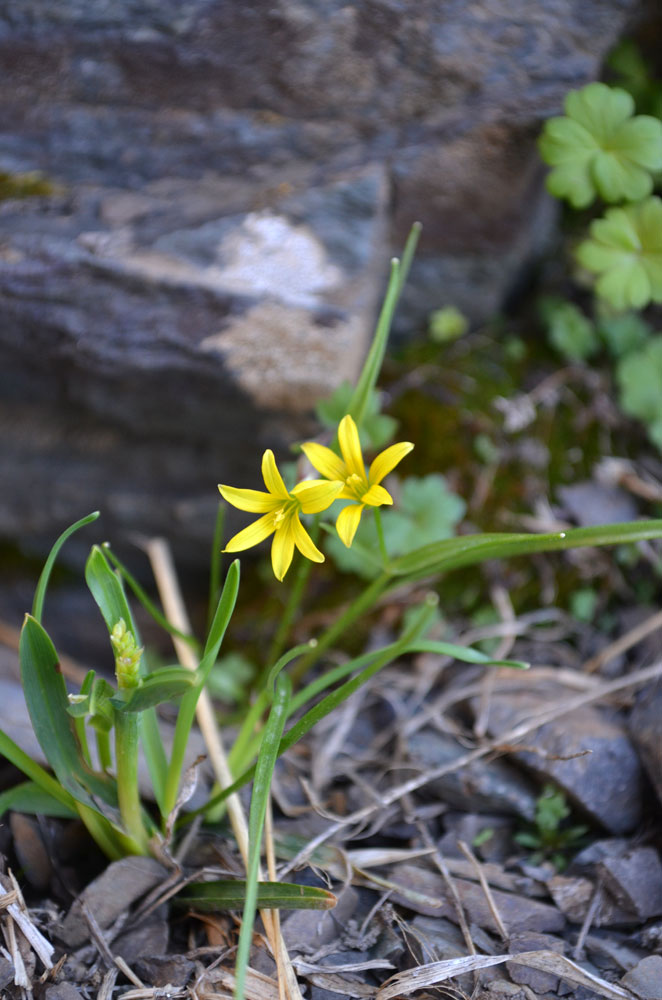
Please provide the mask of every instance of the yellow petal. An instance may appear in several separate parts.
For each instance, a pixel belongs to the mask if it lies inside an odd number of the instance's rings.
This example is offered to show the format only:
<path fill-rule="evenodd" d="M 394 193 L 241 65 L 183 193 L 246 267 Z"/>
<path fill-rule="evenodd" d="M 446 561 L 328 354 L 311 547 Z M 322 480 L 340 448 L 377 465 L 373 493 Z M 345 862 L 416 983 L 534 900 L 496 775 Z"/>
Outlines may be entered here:
<path fill-rule="evenodd" d="M 292 528 L 292 519 L 288 518 L 284 524 L 279 527 L 274 536 L 271 549 L 271 554 L 272 566 L 274 574 L 279 581 L 282 581 L 292 561 L 294 550 L 294 532 Z"/>
<path fill-rule="evenodd" d="M 295 515 L 291 523 L 295 545 L 304 556 L 311 561 L 320 563 L 324 561 L 324 556 L 316 547 L 305 529 L 299 520 L 298 514 Z"/>
<path fill-rule="evenodd" d="M 289 495 L 282 478 L 277 468 L 273 452 L 269 449 L 264 452 L 262 462 L 262 473 L 265 484 L 270 494 L 282 500 L 289 499 Z"/>
<path fill-rule="evenodd" d="M 336 522 L 336 527 L 338 534 L 345 546 L 350 547 L 358 527 L 363 509 L 363 506 L 359 504 L 352 504 L 344 508 L 340 513 Z"/>
<path fill-rule="evenodd" d="M 338 496 L 343 489 L 343 482 L 322 480 L 312 480 L 297 484 L 292 491 L 292 495 L 297 497 L 300 502 L 302 511 L 307 514 L 320 512 L 327 509 Z"/>
<path fill-rule="evenodd" d="M 273 510 L 279 505 L 280 501 L 270 494 L 260 491 L 245 489 L 239 489 L 219 484 L 218 489 L 225 500 L 240 510 L 257 513 L 262 513 Z"/>
<path fill-rule="evenodd" d="M 268 513 L 235 535 L 227 544 L 224 551 L 229 552 L 241 551 L 258 544 L 270 535 L 275 529 L 274 517 L 273 513 Z"/>
<path fill-rule="evenodd" d="M 314 442 L 309 442 L 301 446 L 304 453 L 313 467 L 326 478 L 330 480 L 344 480 L 349 473 L 342 459 L 334 452 L 329 448 Z"/>
<path fill-rule="evenodd" d="M 375 484 L 370 487 L 368 491 L 361 496 L 361 503 L 374 507 L 378 507 L 382 505 L 393 505 L 393 500 L 390 494 L 381 485 Z"/>
<path fill-rule="evenodd" d="M 350 475 L 355 474 L 365 481 L 365 470 L 357 427 L 351 415 L 347 415 L 341 420 L 338 431 L 338 438 L 343 458 Z"/>
<path fill-rule="evenodd" d="M 369 474 L 369 482 L 379 484 L 385 478 L 414 447 L 413 443 L 407 442 L 401 442 L 393 445 L 386 449 L 377 456 L 370 465 Z"/>

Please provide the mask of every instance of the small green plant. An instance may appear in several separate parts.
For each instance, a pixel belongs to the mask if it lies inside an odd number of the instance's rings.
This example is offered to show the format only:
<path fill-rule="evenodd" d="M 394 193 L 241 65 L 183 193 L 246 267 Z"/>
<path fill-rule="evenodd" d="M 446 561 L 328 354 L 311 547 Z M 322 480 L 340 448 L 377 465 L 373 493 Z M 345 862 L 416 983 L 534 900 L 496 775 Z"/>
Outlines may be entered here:
<path fill-rule="evenodd" d="M 450 305 L 434 311 L 430 314 L 428 331 L 431 340 L 440 344 L 451 342 L 463 336 L 469 328 L 469 322 L 465 315 L 456 307 Z"/>
<path fill-rule="evenodd" d="M 555 197 L 567 199 L 574 208 L 587 208 L 599 195 L 607 202 L 638 201 L 649 195 L 653 188 L 653 172 L 662 169 L 662 125 L 658 119 L 645 115 L 634 115 L 635 106 L 632 95 L 621 89 L 597 82 L 568 94 L 565 103 L 566 115 L 549 119 L 546 123 L 539 145 L 542 159 L 553 168 L 547 178 L 548 189 Z"/>
<path fill-rule="evenodd" d="M 538 143 L 543 160 L 553 168 L 546 179 L 550 192 L 577 208 L 586 208 L 598 198 L 615 205 L 590 222 L 588 237 L 579 241 L 574 253 L 582 276 L 594 282 L 595 300 L 588 310 L 560 298 L 542 301 L 540 314 L 553 347 L 570 362 L 586 362 L 605 349 L 614 360 L 622 410 L 646 423 L 650 439 L 662 449 L 662 408 L 659 404 L 661 382 L 658 350 L 649 325 L 636 313 L 650 305 L 662 303 L 662 199 L 652 192 L 662 173 L 662 106 L 658 100 L 662 86 L 651 79 L 644 62 L 631 42 L 625 44 L 614 54 L 612 66 L 619 72 L 627 89 L 596 82 L 568 95 L 565 106 L 566 115 L 548 120 Z M 639 106 L 653 114 L 636 114 L 635 97 Z"/>
<path fill-rule="evenodd" d="M 223 670 L 219 656 L 239 594 L 240 564 L 236 559 L 221 573 L 221 541 L 217 530 L 211 577 L 210 623 L 202 639 L 158 609 L 107 544 L 92 546 L 84 577 L 104 621 L 115 666 L 115 684 L 89 671 L 78 693 L 68 695 L 57 652 L 44 626 L 44 605 L 53 564 L 68 537 L 96 521 L 96 512 L 78 521 L 57 539 L 39 579 L 31 613 L 26 615 L 20 639 L 21 676 L 30 718 L 51 772 L 28 757 L 5 733 L 0 732 L 0 752 L 29 779 L 0 796 L 0 815 L 8 809 L 79 817 L 110 859 L 135 854 L 167 858 L 195 815 L 214 821 L 226 806 L 245 865 L 247 878 L 188 884 L 180 900 L 187 905 L 208 908 L 243 907 L 234 995 L 242 1000 L 255 908 L 333 906 L 333 896 L 325 890 L 260 880 L 260 854 L 271 779 L 276 760 L 386 665 L 410 653 L 425 652 L 453 657 L 461 662 L 523 667 L 519 661 L 495 660 L 480 650 L 425 638 L 437 610 L 434 593 L 408 610 L 398 636 L 388 644 L 352 658 L 325 658 L 329 649 L 342 649 L 357 622 L 393 591 L 414 592 L 413 584 L 486 560 L 594 545 L 608 545 L 662 537 L 662 519 L 541 534 L 502 533 L 450 536 L 464 506 L 435 474 L 388 491 L 385 478 L 412 450 L 412 442 L 391 444 L 365 465 L 360 431 L 375 414 L 376 387 L 393 315 L 416 243 L 413 232 L 401 263 L 394 261 L 386 297 L 363 369 L 327 446 L 307 441 L 302 450 L 323 478 L 285 485 L 270 449 L 261 458 L 266 491 L 221 486 L 226 501 L 258 518 L 229 539 L 224 551 L 237 552 L 271 538 L 271 568 L 286 597 L 272 643 L 253 679 L 253 701 L 244 702 L 234 741 L 222 765 L 216 761 L 217 788 L 201 808 L 187 810 L 188 777 L 184 768 L 185 753 L 196 711 L 208 721 L 207 687 L 212 671 Z M 324 560 L 329 537 L 336 537 L 345 552 L 352 545 L 367 562 L 368 553 L 359 549 L 360 532 L 372 521 L 378 542 L 370 557 L 371 575 L 325 629 L 305 644 L 291 645 L 292 626 L 306 604 L 311 567 Z M 172 635 L 181 665 L 148 669 L 126 589 Z M 178 705 L 173 745 L 166 753 L 155 709 L 166 701 Z M 139 751 L 146 757 L 155 803 L 148 807 L 140 798 L 137 775 Z M 235 792 L 252 781 L 252 795 L 247 825 Z M 320 523 L 320 516 L 337 504 L 335 521 Z"/>
<path fill-rule="evenodd" d="M 534 823 L 526 830 L 515 834 L 514 838 L 518 844 L 534 852 L 530 859 L 533 864 L 539 864 L 544 861 L 550 861 L 558 871 L 566 867 L 568 854 L 579 849 L 585 836 L 588 832 L 588 827 L 584 825 L 568 825 L 563 822 L 572 814 L 563 793 L 552 785 L 546 784 L 543 789 L 536 803 Z"/>

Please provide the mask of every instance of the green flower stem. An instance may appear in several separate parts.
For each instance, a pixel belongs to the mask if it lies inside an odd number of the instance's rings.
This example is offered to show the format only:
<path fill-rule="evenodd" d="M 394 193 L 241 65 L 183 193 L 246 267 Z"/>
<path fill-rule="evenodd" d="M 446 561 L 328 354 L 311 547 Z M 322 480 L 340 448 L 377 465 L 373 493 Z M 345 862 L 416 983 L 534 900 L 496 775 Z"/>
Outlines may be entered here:
<path fill-rule="evenodd" d="M 277 629 L 272 641 L 267 658 L 267 668 L 271 669 L 283 652 L 289 631 L 298 611 L 301 601 L 313 564 L 307 559 L 299 559 L 296 570 L 295 579 Z M 310 531 L 312 542 L 317 545 L 320 530 L 319 523 L 319 517 L 315 516 L 314 523 Z"/>
<path fill-rule="evenodd" d="M 374 606 L 392 580 L 390 572 L 384 570 L 349 606 L 339 617 L 334 624 L 327 629 L 318 640 L 316 647 L 307 655 L 303 657 L 291 670 L 290 677 L 295 688 L 301 680 L 317 661 L 320 655 L 333 645 L 349 626 Z"/>
<path fill-rule="evenodd" d="M 149 854 L 149 838 L 144 826 L 138 786 L 138 713 L 117 711 L 115 722 L 115 743 L 118 796 L 121 816 L 125 828 L 130 837 L 136 842 L 139 850 L 135 853 Z"/>
<path fill-rule="evenodd" d="M 96 730 L 96 740 L 99 762 L 102 770 L 107 771 L 112 767 L 112 757 L 110 745 L 110 733 Z"/>

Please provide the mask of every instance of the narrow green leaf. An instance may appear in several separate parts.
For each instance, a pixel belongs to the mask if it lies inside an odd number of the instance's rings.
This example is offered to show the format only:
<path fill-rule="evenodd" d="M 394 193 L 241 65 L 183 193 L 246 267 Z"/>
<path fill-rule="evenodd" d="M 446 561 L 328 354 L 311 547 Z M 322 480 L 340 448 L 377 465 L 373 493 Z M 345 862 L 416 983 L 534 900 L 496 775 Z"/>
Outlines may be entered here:
<path fill-rule="evenodd" d="M 141 679 L 139 686 L 131 691 L 126 700 L 119 694 L 111 699 L 112 705 L 119 711 L 132 713 L 141 712 L 165 702 L 174 700 L 191 690 L 197 683 L 197 674 L 180 667 L 164 668 Z"/>
<path fill-rule="evenodd" d="M 61 785 L 78 801 L 100 813 L 98 799 L 115 808 L 117 801 L 113 784 L 109 779 L 91 770 L 84 757 L 68 712 L 69 703 L 65 683 L 60 668 L 57 653 L 47 633 L 33 617 L 26 615 L 19 642 L 19 653 L 22 683 L 33 728 L 45 756 Z"/>
<path fill-rule="evenodd" d="M 244 988 L 249 959 L 258 894 L 258 879 L 262 834 L 268 803 L 273 770 L 277 759 L 279 746 L 288 712 L 288 707 L 291 694 L 291 683 L 287 675 L 281 673 L 277 677 L 271 710 L 262 735 L 252 792 L 249 816 L 249 854 L 247 867 L 246 892 L 235 966 L 235 1000 L 244 1000 Z"/>
<path fill-rule="evenodd" d="M 48 556 L 37 585 L 33 602 L 32 615 L 40 623 L 43 615 L 43 605 L 46 591 L 54 563 L 60 550 L 69 537 L 80 528 L 94 521 L 101 515 L 96 511 L 80 519 L 64 531 L 57 539 Z"/>
<path fill-rule="evenodd" d="M 26 754 L 13 740 L 0 730 L 0 754 L 17 768 L 31 780 L 33 784 L 41 788 L 46 795 L 60 802 L 62 807 L 75 812 L 76 806 L 74 797 L 51 775 L 39 764 Z"/>
<path fill-rule="evenodd" d="M 427 652 L 439 655 L 452 657 L 462 662 L 480 664 L 488 666 L 503 667 L 518 669 L 529 669 L 529 664 L 524 661 L 505 659 L 495 659 L 476 649 L 451 643 L 424 639 L 413 643 L 408 647 L 407 652 Z"/>
<path fill-rule="evenodd" d="M 421 548 L 391 561 L 390 570 L 396 576 L 405 576 L 412 580 L 493 559 L 550 551 L 625 543 L 662 537 L 662 520 L 641 521 L 572 529 L 566 531 L 544 534 L 523 534 L 497 533 L 462 536 L 444 540 Z"/>
<path fill-rule="evenodd" d="M 75 808 L 66 805 L 59 799 L 47 792 L 44 788 L 32 781 L 28 781 L 15 786 L 0 795 L 0 817 L 10 810 L 23 813 L 56 817 L 68 819 L 79 818 Z"/>
<path fill-rule="evenodd" d="M 382 365 L 396 307 L 409 272 L 420 234 L 421 226 L 416 222 L 412 227 L 406 243 L 401 262 L 396 259 L 392 259 L 390 277 L 385 298 L 378 320 L 373 340 L 347 411 L 353 417 L 360 429 L 369 407 L 370 396 L 376 385 Z"/>
<path fill-rule="evenodd" d="M 217 509 L 210 562 L 209 597 L 208 619 L 207 626 L 210 629 L 221 590 L 221 568 L 223 543 L 222 542 L 224 530 L 226 513 L 226 505 L 219 501 Z"/>
<path fill-rule="evenodd" d="M 336 898 L 331 892 L 319 888 L 288 883 L 270 882 L 259 882 L 257 894 L 257 905 L 259 909 L 308 909 L 325 910 L 333 908 L 336 904 Z M 229 879 L 211 882 L 189 884 L 182 893 L 172 899 L 177 905 L 190 907 L 202 911 L 212 911 L 243 908 L 246 891 L 246 881 Z"/>
<path fill-rule="evenodd" d="M 167 817 L 171 813 L 177 798 L 187 744 L 200 693 L 216 660 L 236 603 L 240 580 L 240 560 L 234 560 L 228 570 L 223 588 L 204 649 L 202 660 L 196 673 L 198 682 L 184 697 L 180 706 L 176 723 L 171 755 L 164 784 L 163 801 L 159 800 L 162 816 Z"/>

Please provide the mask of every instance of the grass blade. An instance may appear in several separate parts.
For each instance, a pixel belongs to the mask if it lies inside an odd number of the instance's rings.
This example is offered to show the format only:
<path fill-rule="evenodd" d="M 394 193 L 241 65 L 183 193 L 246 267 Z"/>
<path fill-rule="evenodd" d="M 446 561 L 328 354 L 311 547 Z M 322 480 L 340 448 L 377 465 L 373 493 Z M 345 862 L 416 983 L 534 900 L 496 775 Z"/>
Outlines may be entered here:
<path fill-rule="evenodd" d="M 256 768 L 249 815 L 249 854 L 247 867 L 246 892 L 235 966 L 235 1000 L 244 1000 L 244 989 L 252 939 L 252 935 L 258 896 L 258 881 L 262 835 L 268 802 L 272 776 L 287 715 L 292 686 L 287 675 L 281 674 L 277 677 L 271 710 L 263 732 Z"/>
<path fill-rule="evenodd" d="M 304 909 L 327 910 L 335 906 L 337 900 L 331 892 L 319 888 L 279 882 L 259 882 L 257 888 L 257 909 Z M 213 911 L 231 909 L 240 909 L 243 905 L 246 893 L 246 882 L 242 880 L 225 879 L 213 882 L 192 883 L 187 886 L 185 892 L 174 897 L 173 901 L 178 905 L 190 907 L 202 911 Z"/>
<path fill-rule="evenodd" d="M 40 623 L 43 616 L 43 607 L 45 595 L 53 567 L 58 554 L 63 545 L 71 535 L 84 526 L 96 520 L 101 515 L 98 510 L 77 521 L 63 532 L 55 542 L 48 556 L 37 585 L 33 602 L 32 615 Z"/>
<path fill-rule="evenodd" d="M 63 801 L 46 791 L 43 787 L 32 781 L 28 781 L 17 785 L 0 795 L 0 817 L 10 810 L 23 813 L 70 819 L 79 817 L 72 802 L 71 806 L 65 805 Z"/>
<path fill-rule="evenodd" d="M 169 816 L 176 803 L 187 744 L 200 693 L 216 660 L 236 603 L 240 580 L 240 561 L 235 559 L 229 568 L 197 672 L 198 683 L 184 697 L 180 706 L 177 718 L 170 761 L 167 768 L 164 790 L 163 804 L 159 803 L 163 817 Z"/>
<path fill-rule="evenodd" d="M 28 755 L 2 731 L 0 731 L 0 754 L 30 779 L 33 784 L 41 789 L 44 794 L 58 801 L 62 807 L 76 812 L 75 798 L 65 789 L 50 774 Z"/>
<path fill-rule="evenodd" d="M 391 561 L 389 569 L 394 576 L 405 576 L 411 580 L 475 564 L 490 559 L 567 549 L 628 543 L 662 537 L 662 520 L 657 519 L 574 529 L 546 534 L 504 533 L 477 534 L 446 539 L 421 548 Z"/>

